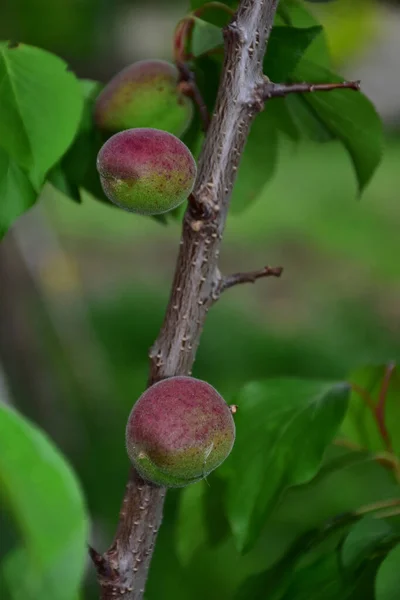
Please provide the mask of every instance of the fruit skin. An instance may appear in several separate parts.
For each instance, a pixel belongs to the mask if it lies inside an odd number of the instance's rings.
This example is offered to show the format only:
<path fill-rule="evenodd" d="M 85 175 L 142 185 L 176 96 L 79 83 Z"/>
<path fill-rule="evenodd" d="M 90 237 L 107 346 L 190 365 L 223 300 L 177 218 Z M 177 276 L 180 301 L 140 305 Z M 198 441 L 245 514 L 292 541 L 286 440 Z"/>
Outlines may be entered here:
<path fill-rule="evenodd" d="M 160 381 L 145 391 L 134 406 L 129 417 L 126 432 L 126 445 L 128 454 L 132 463 L 143 478 L 158 485 L 170 487 L 182 487 L 202 479 L 224 461 L 231 451 L 235 437 L 235 426 L 231 412 L 224 400 L 212 386 L 205 382 L 191 377 L 177 376 Z"/>
<path fill-rule="evenodd" d="M 97 167 L 104 192 L 111 201 L 125 210 L 147 215 L 160 214 L 171 210 L 186 200 L 193 188 L 197 169 L 195 161 L 189 149 L 176 137 L 164 131 L 146 128 L 127 130 L 114 135 L 105 143 L 98 154 Z"/>
<path fill-rule="evenodd" d="M 106 86 L 98 97 L 95 106 L 94 119 L 99 128 L 105 131 L 113 133 L 132 128 L 153 127 L 167 131 L 177 136 L 181 136 L 189 126 L 193 115 L 193 109 L 192 102 L 178 90 L 178 69 L 173 65 L 163 60 L 143 60 L 135 63 L 127 67 L 114 77 Z"/>

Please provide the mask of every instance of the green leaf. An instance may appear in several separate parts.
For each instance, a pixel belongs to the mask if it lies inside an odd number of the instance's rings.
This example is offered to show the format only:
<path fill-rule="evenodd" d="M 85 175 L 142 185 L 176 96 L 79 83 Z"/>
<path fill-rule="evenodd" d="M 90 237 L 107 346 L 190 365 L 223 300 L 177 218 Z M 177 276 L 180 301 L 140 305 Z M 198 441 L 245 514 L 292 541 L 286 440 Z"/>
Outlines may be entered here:
<path fill-rule="evenodd" d="M 232 213 L 239 213 L 248 208 L 251 203 L 257 200 L 265 185 L 274 175 L 277 163 L 278 153 L 278 144 L 277 125 L 273 120 L 272 112 L 265 111 L 259 115 L 256 122 L 251 129 L 243 155 L 239 166 L 237 179 L 233 190 L 232 201 Z"/>
<path fill-rule="evenodd" d="M 294 94 L 286 97 L 283 100 L 290 116 L 298 130 L 306 137 L 318 143 L 323 143 L 335 139 L 335 137 L 328 129 L 315 110 L 307 103 L 305 98 L 301 95 Z"/>
<path fill-rule="evenodd" d="M 398 366 L 392 369 L 392 365 L 371 365 L 358 369 L 349 376 L 349 381 L 353 387 L 349 403 L 349 408 L 340 431 L 351 441 L 367 450 L 375 452 L 387 451 L 391 448 L 400 457 L 400 375 Z M 382 395 L 383 383 L 386 375 L 389 378 L 386 393 Z M 381 415 L 379 418 L 376 411 Z"/>
<path fill-rule="evenodd" d="M 314 40 L 323 31 L 322 26 L 318 25 L 307 28 L 283 27 L 277 26 L 273 28 L 268 44 L 268 49 L 264 64 L 264 72 L 274 81 L 285 81 L 289 75 L 293 70 L 307 49 Z M 194 17 L 195 24 L 193 29 L 191 41 L 191 50 L 193 55 L 197 57 L 223 45 L 223 40 L 222 29 L 213 24 L 199 18 Z"/>
<path fill-rule="evenodd" d="M 100 134 L 95 128 L 93 117 L 93 106 L 97 96 L 102 88 L 101 84 L 95 81 L 83 79 L 79 81 L 84 100 L 84 105 L 81 117 L 78 134 L 72 146 L 68 151 L 59 164 L 54 167 L 48 175 L 48 180 L 53 186 L 64 194 L 77 202 L 81 202 L 80 188 L 88 177 L 88 173 L 91 173 L 92 180 L 96 182 L 97 186 L 96 190 L 101 198 L 108 202 L 105 198 L 99 182 L 96 167 L 96 158 L 102 142 Z"/>
<path fill-rule="evenodd" d="M 105 140 L 102 135 L 95 127 L 93 119 L 93 107 L 98 94 L 101 89 L 101 85 L 97 82 L 89 80 L 81 80 L 80 83 L 85 102 L 78 134 L 73 144 L 62 160 L 60 166 L 63 173 L 63 178 L 56 187 L 65 193 L 69 186 L 72 194 L 77 189 L 82 188 L 88 191 L 93 197 L 110 205 L 114 206 L 106 197 L 102 189 L 96 167 L 96 161 L 97 155 L 101 147 Z M 74 195 L 69 194 L 73 199 Z"/>
<path fill-rule="evenodd" d="M 383 130 L 381 121 L 373 105 L 363 94 L 345 89 L 343 90 L 335 90 L 328 93 L 320 92 L 305 95 L 304 100 L 315 112 L 326 128 L 334 136 L 341 141 L 349 153 L 355 169 L 360 193 L 362 192 L 372 177 L 382 158 L 383 142 Z M 292 74 L 292 80 L 300 82 L 326 83 L 344 81 L 324 68 L 305 60 L 301 60 Z"/>
<path fill-rule="evenodd" d="M 323 30 L 321 26 L 315 26 L 307 28 L 283 27 L 273 27 L 269 41 L 266 56 L 264 62 L 264 72 L 272 81 L 279 82 L 285 82 L 295 68 L 307 49 L 317 36 L 319 36 Z"/>
<path fill-rule="evenodd" d="M 94 127 L 93 108 L 97 97 L 103 88 L 103 85 L 99 82 L 87 79 L 80 79 L 79 82 L 81 88 L 81 92 L 83 96 L 84 103 L 79 128 L 79 133 L 91 131 Z"/>
<path fill-rule="evenodd" d="M 47 181 L 55 188 L 61 192 L 66 196 L 70 198 L 79 203 L 81 203 L 81 198 L 79 188 L 73 181 L 70 181 L 67 175 L 63 170 L 62 166 L 59 164 L 54 167 L 49 173 L 47 177 Z"/>
<path fill-rule="evenodd" d="M 204 480 L 193 485 L 188 486 L 181 492 L 176 532 L 176 553 L 182 565 L 186 566 L 190 563 L 198 548 L 204 544 L 206 540 L 206 535 L 204 523 L 204 498 L 206 491 L 207 485 Z"/>
<path fill-rule="evenodd" d="M 400 587 L 400 545 L 397 545 L 387 556 L 379 568 L 375 582 L 375 590 L 376 600 L 398 600 Z"/>
<path fill-rule="evenodd" d="M 294 142 L 300 141 L 300 128 L 291 114 L 284 98 L 276 98 L 273 102 L 269 102 L 265 111 L 268 115 L 269 119 L 274 123 L 276 128 L 288 138 Z"/>
<path fill-rule="evenodd" d="M 320 556 L 316 561 L 298 570 L 293 577 L 291 583 L 286 592 L 282 597 L 282 600 L 309 600 L 310 597 L 314 600 L 338 600 L 346 590 L 343 579 L 341 575 L 339 562 L 336 553 L 332 553 Z"/>
<path fill-rule="evenodd" d="M 377 519 L 369 516 L 362 519 L 354 525 L 344 542 L 341 553 L 342 564 L 346 568 L 356 568 L 366 559 L 370 556 L 381 543 L 393 538 L 394 532 L 389 523 L 382 519 Z"/>
<path fill-rule="evenodd" d="M 16 218 L 30 208 L 36 201 L 37 195 L 30 182 L 26 174 L 5 151 L 0 148 L 0 239 L 3 237 Z"/>
<path fill-rule="evenodd" d="M 264 600 L 266 591 L 268 590 L 268 600 L 274 600 L 281 599 L 295 578 L 302 580 L 304 571 L 301 566 L 302 562 L 315 564 L 321 554 L 326 554 L 328 547 L 330 554 L 334 557 L 333 553 L 350 524 L 354 522 L 354 517 L 346 514 L 333 519 L 298 536 L 288 548 L 283 557 L 265 571 L 247 579 L 235 596 L 235 600 L 245 600 L 250 597 L 254 600 Z M 335 557 L 335 565 L 340 565 Z"/>
<path fill-rule="evenodd" d="M 321 25 L 314 15 L 314 14 L 307 9 L 302 0 L 281 0 L 278 7 L 278 14 L 285 24 L 288 26 L 300 28 L 308 28 Z M 315 38 L 306 50 L 304 54 L 304 58 L 330 69 L 331 63 L 328 40 L 324 32 L 323 32 Z"/>
<path fill-rule="evenodd" d="M 346 385 L 299 379 L 272 379 L 267 381 L 248 384 L 239 395 L 237 403 L 239 407 L 236 420 L 237 436 L 232 453 L 220 470 L 226 475 L 228 483 L 227 504 L 227 515 L 240 550 L 247 550 L 254 544 L 265 521 L 284 490 L 292 486 L 304 483 L 313 478 L 318 471 L 326 448 L 336 433 L 346 412 L 348 391 Z"/>
<path fill-rule="evenodd" d="M 194 16 L 194 25 L 191 38 L 191 51 L 194 57 L 197 57 L 218 47 L 223 45 L 223 40 L 222 29 L 213 24 L 198 18 Z"/>
<path fill-rule="evenodd" d="M 2 566 L 4 577 L 9 587 L 9 597 L 14 600 L 71 600 L 76 597 L 84 571 L 86 554 L 87 518 L 81 490 L 74 474 L 65 460 L 43 433 L 8 406 L 0 403 L 0 493 L 13 515 L 21 537 L 21 547 L 7 556 Z"/>
<path fill-rule="evenodd" d="M 264 600 L 267 589 L 269 594 L 268 600 L 276 600 L 280 599 L 289 586 L 297 564 L 302 556 L 313 542 L 316 536 L 316 531 L 308 531 L 298 537 L 289 548 L 283 557 L 270 568 L 265 571 L 252 576 L 247 579 L 239 589 L 235 596 L 235 600 L 246 600 L 250 598 L 253 600 Z"/>
<path fill-rule="evenodd" d="M 83 104 L 82 94 L 76 77 L 68 71 L 66 63 L 59 58 L 46 51 L 21 44 L 12 47 L 3 42 L 0 46 L 0 144 L 21 167 L 29 171 L 31 181 L 37 191 L 41 188 L 46 174 L 61 158 L 73 141 L 80 121 Z"/>
<path fill-rule="evenodd" d="M 208 485 L 205 495 L 204 501 L 205 523 L 207 534 L 207 540 L 209 547 L 216 547 L 228 538 L 231 538 L 230 526 L 225 513 L 224 500 L 226 492 L 226 482 L 222 479 L 214 472 L 209 475 L 207 479 Z"/>

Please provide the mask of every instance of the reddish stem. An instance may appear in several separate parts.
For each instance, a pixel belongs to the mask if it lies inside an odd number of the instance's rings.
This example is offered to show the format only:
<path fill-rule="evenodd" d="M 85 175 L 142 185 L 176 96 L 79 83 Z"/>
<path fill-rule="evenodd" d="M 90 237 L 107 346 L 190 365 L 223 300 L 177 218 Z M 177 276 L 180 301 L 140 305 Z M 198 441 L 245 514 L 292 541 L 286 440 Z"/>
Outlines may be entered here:
<path fill-rule="evenodd" d="M 364 401 L 370 410 L 374 413 L 375 413 L 375 406 L 372 398 L 366 390 L 357 384 L 353 383 L 350 383 L 351 387 Z"/>
<path fill-rule="evenodd" d="M 387 395 L 390 382 L 393 373 L 396 367 L 395 363 L 390 363 L 386 369 L 378 397 L 378 402 L 376 405 L 369 393 L 363 388 L 357 384 L 351 383 L 352 388 L 364 401 L 371 411 L 379 431 L 381 437 L 385 445 L 386 449 L 389 453 L 394 454 L 393 448 L 389 432 L 386 426 L 385 419 L 385 412 Z"/>
<path fill-rule="evenodd" d="M 379 394 L 378 403 L 374 410 L 375 417 L 378 427 L 387 449 L 389 452 L 394 453 L 390 435 L 387 429 L 385 421 L 385 414 L 386 402 L 390 381 L 396 367 L 395 363 L 390 363 L 386 369 Z"/>
<path fill-rule="evenodd" d="M 195 21 L 194 17 L 200 17 L 205 12 L 210 9 L 218 9 L 227 13 L 230 17 L 236 14 L 234 10 L 222 3 L 217 1 L 207 3 L 185 16 L 182 20 L 179 21 L 176 27 L 174 37 L 174 57 L 176 63 L 184 63 L 193 58 L 192 53 L 186 53 L 185 49 L 191 35 Z"/>

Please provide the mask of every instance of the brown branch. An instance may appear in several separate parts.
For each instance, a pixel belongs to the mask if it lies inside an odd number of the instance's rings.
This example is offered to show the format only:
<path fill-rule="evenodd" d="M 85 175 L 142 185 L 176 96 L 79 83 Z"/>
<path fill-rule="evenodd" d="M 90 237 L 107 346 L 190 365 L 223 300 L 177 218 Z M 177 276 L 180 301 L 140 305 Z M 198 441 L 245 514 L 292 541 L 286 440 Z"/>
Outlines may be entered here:
<path fill-rule="evenodd" d="M 297 93 L 327 92 L 338 89 L 350 89 L 356 91 L 360 91 L 360 81 L 349 81 L 330 83 L 296 83 L 286 84 L 274 83 L 270 81 L 265 81 L 262 93 L 263 100 L 267 100 L 284 97 L 290 94 Z"/>
<path fill-rule="evenodd" d="M 137 600 L 143 598 L 144 590 L 151 558 L 154 548 L 155 541 L 162 518 L 163 507 L 166 490 L 142 480 L 132 467 L 121 510 L 118 528 L 113 544 L 104 555 L 99 555 L 93 548 L 89 548 L 89 554 L 97 571 L 98 580 L 101 586 L 101 600 L 114 600 L 119 597 L 128 600 Z"/>
<path fill-rule="evenodd" d="M 240 161 L 252 122 L 259 111 L 263 108 L 265 99 L 260 91 L 265 88 L 265 78 L 262 72 L 263 59 L 279 0 L 241 0 L 236 14 L 224 31 L 225 47 L 225 60 L 215 109 L 199 160 L 198 177 L 184 218 L 182 236 L 170 300 L 159 336 L 150 352 L 151 363 L 149 385 L 169 376 L 190 374 L 208 309 L 212 304 L 221 282 L 218 259 L 232 191 Z M 149 565 L 157 531 L 161 521 L 165 490 L 145 482 L 132 469 L 122 506 L 118 529 L 112 546 L 103 556 L 98 577 L 102 590 L 102 600 L 142 600 Z M 104 576 L 104 564 L 108 565 L 108 576 Z"/>
<path fill-rule="evenodd" d="M 266 277 L 279 277 L 282 275 L 283 269 L 282 267 L 271 267 L 267 266 L 257 271 L 250 272 L 236 273 L 222 278 L 220 283 L 219 292 L 221 293 L 230 288 L 236 285 L 246 283 L 255 283 L 258 279 Z"/>
<path fill-rule="evenodd" d="M 225 58 L 215 110 L 207 134 L 199 161 L 197 181 L 184 218 L 182 237 L 171 294 L 164 321 L 159 336 L 150 352 L 151 363 L 149 385 L 169 376 L 190 374 L 206 316 L 221 282 L 218 261 L 221 242 L 225 226 L 231 195 L 239 164 L 253 120 L 265 103 L 260 91 L 265 87 L 265 78 L 262 72 L 263 60 L 279 0 L 241 0 L 237 11 L 231 22 L 224 30 Z M 165 490 L 145 482 L 132 470 L 123 502 L 118 529 L 112 547 L 103 555 L 102 570 L 98 575 L 102 590 L 102 599 L 142 600 L 145 583 L 156 534 L 161 521 Z M 104 560 L 108 566 L 108 576 L 104 576 Z"/>

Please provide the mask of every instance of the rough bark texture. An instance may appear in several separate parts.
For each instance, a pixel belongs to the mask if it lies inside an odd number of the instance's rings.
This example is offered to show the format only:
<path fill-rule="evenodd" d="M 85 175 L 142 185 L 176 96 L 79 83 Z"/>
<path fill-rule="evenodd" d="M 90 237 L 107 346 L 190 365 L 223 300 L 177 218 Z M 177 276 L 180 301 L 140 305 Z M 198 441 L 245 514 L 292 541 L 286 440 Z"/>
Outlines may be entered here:
<path fill-rule="evenodd" d="M 184 219 L 182 238 L 170 300 L 160 334 L 150 353 L 151 365 L 149 384 L 174 375 L 190 374 L 208 309 L 223 289 L 223 281 L 218 266 L 219 252 L 233 187 L 239 163 L 253 119 L 263 107 L 262 91 L 265 84 L 262 68 L 266 45 L 271 31 L 278 0 L 242 0 L 235 16 L 225 30 L 225 61 L 216 105 L 199 162 L 198 178 Z M 129 600 L 142 600 L 155 538 L 161 521 L 165 489 L 146 484 L 132 471 L 125 495 L 116 537 L 111 547 L 103 556 L 91 554 L 98 570 L 103 600 L 122 598 Z"/>

